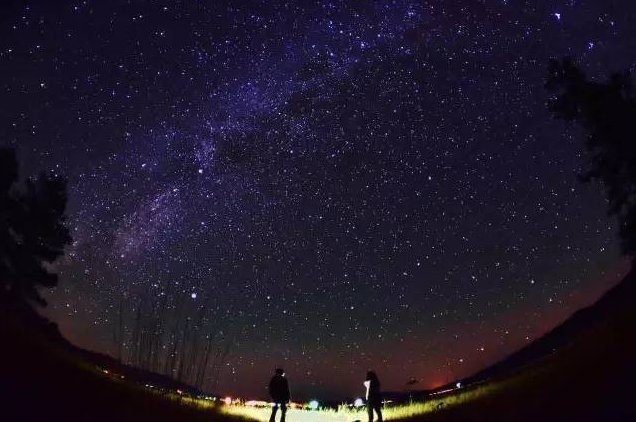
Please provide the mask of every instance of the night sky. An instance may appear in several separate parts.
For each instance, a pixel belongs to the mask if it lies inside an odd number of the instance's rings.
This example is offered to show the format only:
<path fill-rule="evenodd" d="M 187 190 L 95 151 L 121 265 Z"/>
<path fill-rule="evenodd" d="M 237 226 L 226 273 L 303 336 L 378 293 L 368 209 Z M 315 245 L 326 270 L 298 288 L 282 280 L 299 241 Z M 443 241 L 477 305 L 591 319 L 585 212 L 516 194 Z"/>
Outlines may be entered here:
<path fill-rule="evenodd" d="M 59 265 L 60 287 L 46 294 L 50 303 L 46 311 L 70 340 L 81 346 L 113 354 L 113 326 L 120 303 L 126 303 L 128 332 L 136 302 L 183 299 L 193 311 L 205 304 L 219 331 L 219 345 L 230 344 L 230 354 L 221 371 L 218 393 L 265 396 L 267 380 L 276 365 L 285 367 L 295 397 L 360 395 L 366 369 L 375 368 L 386 390 L 403 390 L 409 378 L 419 380 L 415 388 L 429 388 L 475 372 L 535 339 L 617 282 L 627 266 L 618 253 L 615 222 L 607 218 L 600 186 L 579 184 L 575 174 L 585 165 L 582 130 L 551 118 L 543 85 L 549 58 L 572 55 L 591 77 L 604 78 L 613 71 L 633 69 L 636 64 L 636 3 L 629 0 L 313 1 L 93 1 L 2 2 L 0 9 L 0 144 L 17 147 L 24 177 L 52 168 L 69 179 L 69 223 L 75 241 Z"/>

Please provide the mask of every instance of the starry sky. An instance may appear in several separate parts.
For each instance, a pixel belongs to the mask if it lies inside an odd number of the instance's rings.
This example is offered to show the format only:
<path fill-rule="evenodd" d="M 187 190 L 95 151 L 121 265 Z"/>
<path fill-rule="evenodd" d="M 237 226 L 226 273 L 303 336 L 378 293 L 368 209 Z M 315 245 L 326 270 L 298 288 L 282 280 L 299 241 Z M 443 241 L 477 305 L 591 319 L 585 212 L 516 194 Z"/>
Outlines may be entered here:
<path fill-rule="evenodd" d="M 268 377 L 276 365 L 285 367 L 295 398 L 356 396 L 367 369 L 376 369 L 385 389 L 401 391 L 413 377 L 416 388 L 430 388 L 472 373 L 496 361 L 544 333 L 617 282 L 627 265 L 618 252 L 614 220 L 607 219 L 601 187 L 579 184 L 575 175 L 585 164 L 581 130 L 549 117 L 543 85 L 549 58 L 571 56 L 595 79 L 636 66 L 636 4 L 628 0 L 314 1 L 88 0 L 84 1 L 8 1 L 0 5 L 0 144 L 17 148 L 24 176 L 51 169 L 69 178 L 69 222 L 75 240 L 58 266 L 60 286 L 46 295 L 50 303 L 45 312 L 75 344 L 114 355 L 113 326 L 121 313 L 129 334 L 136 302 L 183 300 L 187 309 L 207 308 L 207 318 L 230 351 L 220 371 L 215 393 L 265 397 Z"/>

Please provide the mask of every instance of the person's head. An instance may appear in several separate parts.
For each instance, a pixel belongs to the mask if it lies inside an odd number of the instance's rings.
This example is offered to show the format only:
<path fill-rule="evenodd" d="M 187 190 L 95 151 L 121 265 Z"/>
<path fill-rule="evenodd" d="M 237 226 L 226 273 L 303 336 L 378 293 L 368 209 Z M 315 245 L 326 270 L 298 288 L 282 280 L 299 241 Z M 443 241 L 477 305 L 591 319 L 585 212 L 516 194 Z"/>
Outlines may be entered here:
<path fill-rule="evenodd" d="M 284 374 L 284 369 L 282 368 L 276 368 L 275 373 L 275 374 L 279 376 L 284 376 L 285 372 Z"/>
<path fill-rule="evenodd" d="M 373 370 L 369 370 L 367 373 L 366 379 L 369 380 L 376 380 L 378 379 L 376 374 Z"/>

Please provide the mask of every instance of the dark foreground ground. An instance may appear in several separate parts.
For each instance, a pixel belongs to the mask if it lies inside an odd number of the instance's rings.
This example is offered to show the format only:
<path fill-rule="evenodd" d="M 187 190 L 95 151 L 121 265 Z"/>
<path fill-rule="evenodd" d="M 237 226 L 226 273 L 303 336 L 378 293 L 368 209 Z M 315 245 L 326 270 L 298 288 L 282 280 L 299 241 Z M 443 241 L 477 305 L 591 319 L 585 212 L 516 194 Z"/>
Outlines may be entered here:
<path fill-rule="evenodd" d="M 636 277 L 630 275 L 592 308 L 585 320 L 586 329 L 567 339 L 562 346 L 539 361 L 488 380 L 497 388 L 487 395 L 460 405 L 448 407 L 414 419 L 418 421 L 503 421 L 509 422 L 540 421 L 636 421 L 636 311 Z M 57 346 L 38 330 L 28 329 L 4 309 L 0 311 L 0 421 L 231 421 L 230 417 L 208 410 L 202 410 L 164 398 L 120 381 L 115 381 L 94 370 L 94 366 L 83 362 Z"/>

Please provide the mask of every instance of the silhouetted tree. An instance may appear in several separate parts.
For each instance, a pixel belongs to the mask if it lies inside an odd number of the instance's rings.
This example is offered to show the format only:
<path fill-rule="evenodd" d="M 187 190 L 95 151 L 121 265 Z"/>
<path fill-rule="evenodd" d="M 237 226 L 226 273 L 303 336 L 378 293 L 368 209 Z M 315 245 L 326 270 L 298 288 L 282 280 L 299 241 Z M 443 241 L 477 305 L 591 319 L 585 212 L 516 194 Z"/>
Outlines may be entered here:
<path fill-rule="evenodd" d="M 545 87 L 554 95 L 549 102 L 549 108 L 555 117 L 578 123 L 586 130 L 588 134 L 585 145 L 591 156 L 589 169 L 579 176 L 583 182 L 594 180 L 601 181 L 605 188 L 608 201 L 608 214 L 617 216 L 622 252 L 632 258 L 636 251 L 636 99 L 633 94 L 631 77 L 629 73 L 613 74 L 606 83 L 591 82 L 570 58 L 559 61 L 551 60 L 549 67 L 549 76 Z"/>
<path fill-rule="evenodd" d="M 122 362 L 122 355 L 124 339 L 125 330 L 125 326 L 124 322 L 125 318 L 124 313 L 124 302 L 125 296 L 122 296 L 120 299 L 116 317 L 116 322 L 115 326 L 113 330 L 113 337 L 114 343 L 117 353 L 116 357 L 119 362 Z"/>
<path fill-rule="evenodd" d="M 0 294 L 6 297 L 32 301 L 43 307 L 47 303 L 39 294 L 37 287 L 55 287 L 59 277 L 48 267 L 63 255 L 65 246 L 71 242 L 69 230 L 65 224 L 65 212 L 67 200 L 65 180 L 54 173 L 41 173 L 38 177 L 27 180 L 20 190 L 18 183 L 18 164 L 14 150 L 0 147 Z"/>
<path fill-rule="evenodd" d="M 197 307 L 193 307 L 188 302 L 191 293 L 173 291 L 169 282 L 166 288 L 167 294 L 163 294 L 158 301 L 154 298 L 150 299 L 148 291 L 138 297 L 137 302 L 128 313 L 123 305 L 132 299 L 121 299 L 118 313 L 112 317 L 114 346 L 122 362 L 151 372 L 161 373 L 177 380 L 191 384 L 202 389 L 209 387 L 219 369 L 216 365 L 223 365 L 229 351 L 223 352 L 220 327 L 222 322 L 210 314 L 213 297 L 204 297 L 203 303 Z M 130 325 L 124 325 L 123 319 L 132 319 Z"/>

